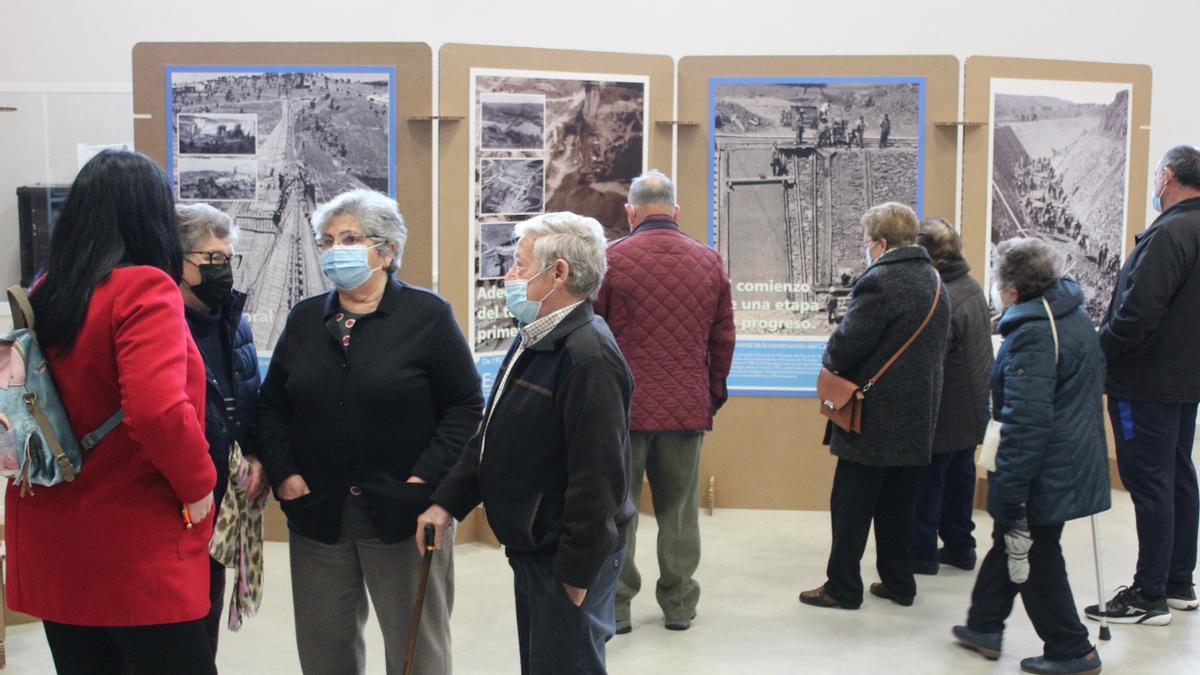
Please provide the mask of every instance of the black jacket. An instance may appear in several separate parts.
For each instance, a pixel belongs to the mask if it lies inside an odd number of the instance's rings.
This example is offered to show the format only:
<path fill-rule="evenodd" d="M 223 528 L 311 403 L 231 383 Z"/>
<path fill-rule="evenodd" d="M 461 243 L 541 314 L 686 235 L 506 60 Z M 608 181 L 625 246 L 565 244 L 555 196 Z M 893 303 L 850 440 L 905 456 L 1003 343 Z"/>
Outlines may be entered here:
<path fill-rule="evenodd" d="M 1107 510 L 1112 502 L 1104 427 L 1102 387 L 1104 361 L 1090 317 L 1082 307 L 1083 295 L 1075 281 L 1063 279 L 1044 293 L 1054 315 L 1060 344 L 1056 361 L 1053 333 L 1041 297 L 1008 307 L 998 324 L 1004 339 L 992 375 L 993 414 L 1002 425 L 1001 438 L 996 457 L 997 471 L 989 474 L 988 509 L 995 519 L 1006 525 L 1016 505 L 1025 504 L 1030 525 L 1054 525 Z"/>
<path fill-rule="evenodd" d="M 950 326 L 950 300 L 944 291 L 929 323 L 920 336 L 865 395 L 861 434 L 851 433 L 831 425 L 831 452 L 839 458 L 871 466 L 928 466 L 942 387 L 946 345 Z M 822 365 L 863 387 L 916 331 L 932 306 L 936 285 L 942 283 L 925 250 L 917 245 L 887 251 L 856 280 L 845 316 L 827 343 Z"/>
<path fill-rule="evenodd" d="M 973 448 L 981 442 L 985 432 L 989 406 L 989 380 L 994 359 L 991 338 L 991 320 L 987 299 L 977 282 L 969 275 L 970 267 L 966 260 L 944 261 L 938 268 L 944 284 L 944 291 L 949 295 L 951 310 L 951 330 L 945 361 L 942 393 L 932 450 L 935 454 Z"/>
<path fill-rule="evenodd" d="M 1200 240 L 1200 197 L 1179 202 L 1161 214 L 1148 229 L 1136 236 L 1137 245 L 1126 259 L 1100 333 L 1100 342 L 1107 360 L 1106 393 L 1111 396 L 1136 400 L 1191 403 L 1200 401 Z"/>
<path fill-rule="evenodd" d="M 381 540 L 389 543 L 413 536 L 416 517 L 429 505 L 428 496 L 454 464 L 479 424 L 482 402 L 481 384 L 470 351 L 447 302 L 432 292 L 391 279 L 376 311 L 357 320 L 348 350 L 342 347 L 334 318 L 338 306 L 336 291 L 304 300 L 294 307 L 275 349 L 259 398 L 259 453 L 274 488 L 290 475 L 301 474 L 312 494 L 280 502 L 292 531 L 319 541 L 332 544 L 339 536 L 343 505 L 350 486 L 358 486 L 367 496 Z M 427 485 L 405 483 L 410 474 L 424 479 Z"/>
<path fill-rule="evenodd" d="M 242 313 L 247 295 L 235 291 L 231 293 L 230 300 L 219 308 L 222 327 L 221 335 L 229 340 L 227 352 L 230 356 L 232 393 L 236 401 L 236 413 L 230 417 L 226 413 L 223 398 L 210 363 L 205 360 L 206 396 L 206 417 L 205 434 L 218 477 L 214 493 L 215 504 L 219 507 L 227 486 L 229 473 L 228 460 L 232 442 L 237 441 L 245 455 L 257 455 L 256 426 L 258 393 L 260 382 L 258 358 L 251 329 Z"/>
<path fill-rule="evenodd" d="M 520 354 L 498 401 L 494 386 L 485 415 L 485 429 L 471 441 L 459 462 L 431 498 L 461 520 L 482 500 L 490 525 L 509 555 L 546 553 L 554 555 L 553 568 L 559 581 L 585 589 L 594 585 L 605 559 L 624 545 L 625 525 L 636 513 L 627 496 L 630 471 L 629 417 L 633 383 L 631 373 L 606 323 L 594 313 L 588 301 L 571 311 L 551 332 Z M 497 388 L 518 344 L 515 340 L 497 377 Z"/>

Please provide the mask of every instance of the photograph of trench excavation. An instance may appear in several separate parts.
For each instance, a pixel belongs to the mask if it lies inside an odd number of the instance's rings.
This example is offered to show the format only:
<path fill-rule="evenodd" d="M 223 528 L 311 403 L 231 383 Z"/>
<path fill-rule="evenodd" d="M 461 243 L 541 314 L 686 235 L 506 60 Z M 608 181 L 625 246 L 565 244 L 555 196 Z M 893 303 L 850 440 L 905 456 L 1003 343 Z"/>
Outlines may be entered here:
<path fill-rule="evenodd" d="M 731 279 L 739 335 L 829 336 L 844 314 L 854 280 L 865 268 L 860 219 L 867 207 L 894 200 L 916 207 L 919 182 L 919 87 L 915 84 L 754 84 L 721 85 L 716 88 L 713 145 L 714 211 L 712 215 L 715 244 L 726 263 Z"/>

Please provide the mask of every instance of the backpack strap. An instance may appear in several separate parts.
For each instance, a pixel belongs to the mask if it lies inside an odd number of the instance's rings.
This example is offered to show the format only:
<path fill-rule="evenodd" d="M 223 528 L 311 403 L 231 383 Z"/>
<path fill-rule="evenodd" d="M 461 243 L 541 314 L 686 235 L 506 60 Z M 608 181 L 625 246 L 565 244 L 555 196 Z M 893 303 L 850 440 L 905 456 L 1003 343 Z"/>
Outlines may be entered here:
<path fill-rule="evenodd" d="M 24 396 L 24 402 L 27 409 L 42 432 L 42 436 L 47 443 L 64 481 L 69 482 L 73 480 L 76 474 L 75 468 L 63 449 L 61 444 L 53 430 L 53 426 L 39 403 L 36 394 L 28 391 Z"/>
<path fill-rule="evenodd" d="M 83 450 L 88 451 L 92 449 L 106 436 L 118 426 L 123 420 L 125 415 L 123 409 L 120 409 L 93 431 L 82 438 L 80 442 Z"/>
<path fill-rule="evenodd" d="M 23 329 L 34 330 L 34 314 L 26 291 L 17 284 L 7 289 L 8 299 L 15 329 Z"/>

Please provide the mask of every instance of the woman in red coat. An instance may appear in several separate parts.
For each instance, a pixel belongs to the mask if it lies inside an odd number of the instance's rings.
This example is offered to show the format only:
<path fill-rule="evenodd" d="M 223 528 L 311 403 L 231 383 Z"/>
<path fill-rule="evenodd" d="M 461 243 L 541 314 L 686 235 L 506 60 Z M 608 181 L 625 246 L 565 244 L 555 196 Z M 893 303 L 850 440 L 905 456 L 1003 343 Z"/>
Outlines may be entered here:
<path fill-rule="evenodd" d="M 120 408 L 126 413 L 122 423 L 85 456 L 83 468 L 73 482 L 35 488 L 27 495 L 10 485 L 6 495 L 7 601 L 11 608 L 42 618 L 58 673 L 119 673 L 124 662 L 138 673 L 216 673 L 202 620 L 209 610 L 208 544 L 215 473 L 204 436 L 204 368 L 186 327 L 178 285 L 182 262 L 169 182 L 163 172 L 146 156 L 122 151 L 106 151 L 84 166 L 72 187 L 55 228 L 45 274 L 31 295 L 39 340 L 46 351 L 67 414 L 76 431 L 94 429 Z M 184 509 L 194 526 L 185 527 Z"/>

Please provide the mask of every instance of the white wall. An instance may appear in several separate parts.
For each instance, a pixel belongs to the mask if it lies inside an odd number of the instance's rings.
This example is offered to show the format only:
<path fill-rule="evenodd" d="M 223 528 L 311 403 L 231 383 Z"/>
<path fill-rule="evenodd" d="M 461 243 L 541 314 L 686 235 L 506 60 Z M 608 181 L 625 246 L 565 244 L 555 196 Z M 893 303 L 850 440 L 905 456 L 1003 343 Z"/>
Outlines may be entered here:
<path fill-rule="evenodd" d="M 70 179 L 75 142 L 112 143 L 132 140 L 129 103 L 131 48 L 138 41 L 425 41 L 435 48 L 447 42 L 658 53 L 680 57 L 691 54 L 953 54 L 963 60 L 971 54 L 1151 64 L 1154 70 L 1151 158 L 1177 143 L 1200 141 L 1196 120 L 1200 99 L 1195 77 L 1195 30 L 1200 21 L 1200 4 L 1192 0 L 1013 0 L 986 2 L 963 0 L 812 2 L 769 0 L 712 3 L 699 0 L 576 3 L 544 0 L 435 2 L 344 0 L 322 4 L 292 0 L 208 0 L 201 5 L 147 0 L 41 0 L 4 3 L 0 18 L 0 106 L 15 105 L 24 110 L 0 115 L 0 283 L 9 284 L 17 278 L 15 185 Z M 40 111 L 51 108 L 49 127 Z"/>

